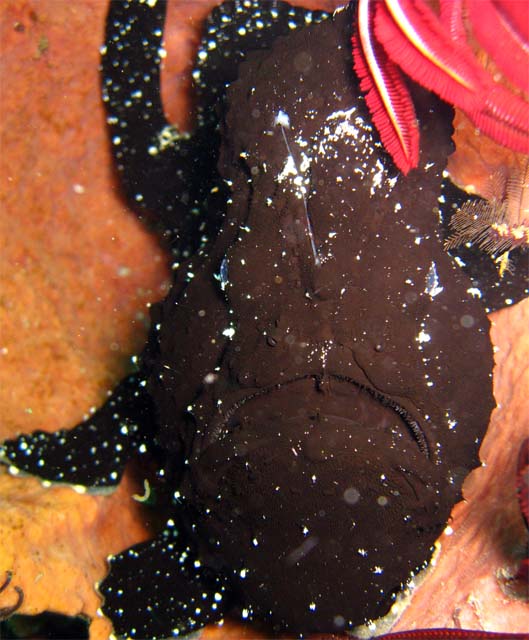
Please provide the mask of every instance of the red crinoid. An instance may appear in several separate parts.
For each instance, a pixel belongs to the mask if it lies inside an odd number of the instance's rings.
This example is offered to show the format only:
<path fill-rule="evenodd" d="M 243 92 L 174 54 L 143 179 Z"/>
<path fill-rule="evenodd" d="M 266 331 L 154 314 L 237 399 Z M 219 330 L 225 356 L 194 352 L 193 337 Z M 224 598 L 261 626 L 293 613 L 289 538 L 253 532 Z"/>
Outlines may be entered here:
<path fill-rule="evenodd" d="M 354 67 L 382 142 L 403 174 L 418 165 L 419 135 L 413 106 L 402 72 L 466 113 L 477 128 L 500 144 L 529 155 L 529 103 L 525 98 L 529 93 L 529 3 L 512 0 L 440 0 L 438 13 L 424 0 L 359 0 L 357 21 L 352 40 Z M 468 41 L 464 17 L 471 24 L 473 36 L 513 87 L 501 84 L 478 62 Z"/>

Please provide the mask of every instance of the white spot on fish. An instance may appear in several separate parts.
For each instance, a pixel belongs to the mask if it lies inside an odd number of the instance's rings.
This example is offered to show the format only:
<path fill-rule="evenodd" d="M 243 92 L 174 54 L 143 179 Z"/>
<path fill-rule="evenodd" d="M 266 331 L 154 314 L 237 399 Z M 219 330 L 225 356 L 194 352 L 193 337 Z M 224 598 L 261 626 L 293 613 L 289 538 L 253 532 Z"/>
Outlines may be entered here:
<path fill-rule="evenodd" d="M 426 279 L 426 284 L 425 291 L 432 299 L 444 290 L 444 286 L 440 286 L 440 283 L 436 268 L 436 265 L 434 261 L 432 261 L 427 274 Z"/>
<path fill-rule="evenodd" d="M 422 329 L 417 336 L 416 341 L 420 343 L 425 343 L 430 342 L 431 338 L 430 334 L 426 333 Z"/>

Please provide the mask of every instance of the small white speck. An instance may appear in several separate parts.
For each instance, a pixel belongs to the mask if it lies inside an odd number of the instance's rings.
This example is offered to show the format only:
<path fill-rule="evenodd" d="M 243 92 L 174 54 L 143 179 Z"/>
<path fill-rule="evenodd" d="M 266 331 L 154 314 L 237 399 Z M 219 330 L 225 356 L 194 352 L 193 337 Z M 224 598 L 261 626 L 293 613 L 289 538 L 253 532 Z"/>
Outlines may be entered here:
<path fill-rule="evenodd" d="M 420 343 L 425 343 L 430 342 L 431 338 L 430 334 L 426 333 L 422 329 L 416 337 L 416 341 Z"/>
<path fill-rule="evenodd" d="M 233 327 L 228 327 L 222 331 L 222 335 L 231 339 L 234 337 L 235 333 L 235 328 Z"/>
<path fill-rule="evenodd" d="M 84 494 L 87 492 L 87 488 L 85 486 L 77 485 L 73 485 L 73 487 L 72 487 L 75 492 L 79 494 Z"/>

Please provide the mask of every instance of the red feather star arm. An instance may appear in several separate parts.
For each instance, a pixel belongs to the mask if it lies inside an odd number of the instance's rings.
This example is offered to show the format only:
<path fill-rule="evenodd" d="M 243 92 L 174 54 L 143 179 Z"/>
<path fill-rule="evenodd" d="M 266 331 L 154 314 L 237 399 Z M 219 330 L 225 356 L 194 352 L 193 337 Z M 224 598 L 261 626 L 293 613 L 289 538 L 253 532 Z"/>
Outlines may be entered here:
<path fill-rule="evenodd" d="M 480 110 L 466 112 L 470 119 L 480 131 L 501 145 L 525 154 L 529 154 L 529 104 L 519 97 L 511 93 L 501 85 L 494 83 L 488 90 L 485 106 Z"/>
<path fill-rule="evenodd" d="M 405 174 L 417 166 L 419 153 L 419 135 L 414 107 L 403 77 L 398 68 L 387 56 L 383 49 L 374 38 L 372 25 L 373 19 L 370 0 L 359 0 L 357 27 L 352 39 L 354 68 L 360 80 L 360 87 L 363 92 L 375 126 L 378 131 L 383 145 L 390 154 L 398 168 Z"/>
<path fill-rule="evenodd" d="M 529 154 L 529 101 L 495 81 L 492 75 L 480 65 L 468 43 L 463 18 L 464 0 L 440 0 L 440 11 L 438 16 L 424 0 L 359 0 L 357 26 L 352 39 L 354 68 L 361 81 L 360 86 L 383 144 L 400 170 L 405 174 L 417 166 L 419 154 L 419 135 L 412 101 L 400 70 L 425 87 L 438 94 L 441 98 L 464 111 L 480 131 L 502 145 L 522 153 Z M 485 30 L 488 49 L 496 64 L 517 67 L 509 75 L 523 91 L 529 87 L 529 26 L 523 23 L 529 11 L 525 3 L 515 3 L 511 0 L 466 0 L 477 38 Z M 497 23 L 499 31 L 490 28 Z"/>
<path fill-rule="evenodd" d="M 382 43 L 390 59 L 394 62 L 409 76 L 418 83 L 436 93 L 444 100 L 467 111 L 479 109 L 483 106 L 482 80 L 485 73 L 476 62 L 473 52 L 466 42 L 453 41 L 439 17 L 423 0 L 384 0 L 385 11 L 377 11 L 374 26 L 377 40 Z"/>
<path fill-rule="evenodd" d="M 511 17 L 501 10 L 501 4 L 490 0 L 467 0 L 466 4 L 470 21 L 472 26 L 472 31 L 480 45 L 488 54 L 504 75 L 515 85 L 525 93 L 529 95 L 529 43 L 526 36 L 519 32 Z M 515 22 L 519 23 L 529 19 L 527 15 L 528 2 L 517 2 L 511 6 L 518 11 L 519 19 Z"/>
<path fill-rule="evenodd" d="M 463 0 L 452 0 L 449 2 L 442 2 L 440 5 L 440 21 L 447 30 L 451 40 L 455 42 L 460 41 L 466 41 L 466 33 L 463 18 Z"/>
<path fill-rule="evenodd" d="M 529 42 L 529 3 L 518 0 L 494 0 L 496 5 L 505 17 L 525 42 Z"/>

